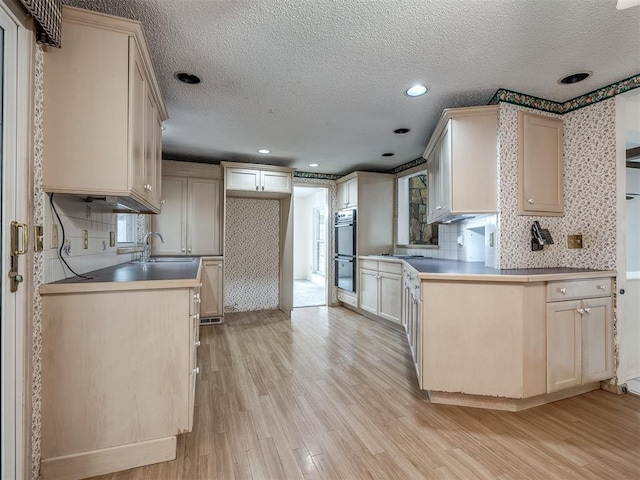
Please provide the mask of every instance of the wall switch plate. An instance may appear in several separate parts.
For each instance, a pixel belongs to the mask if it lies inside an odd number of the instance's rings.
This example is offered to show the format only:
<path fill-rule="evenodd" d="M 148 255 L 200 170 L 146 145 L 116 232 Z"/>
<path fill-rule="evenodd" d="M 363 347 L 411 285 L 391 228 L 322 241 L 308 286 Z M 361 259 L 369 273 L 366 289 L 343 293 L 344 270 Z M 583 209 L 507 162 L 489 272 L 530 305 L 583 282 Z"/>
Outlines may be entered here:
<path fill-rule="evenodd" d="M 50 247 L 52 249 L 54 249 L 58 247 L 58 229 L 56 224 L 52 224 L 51 234 Z"/>
<path fill-rule="evenodd" d="M 582 239 L 582 235 L 580 234 L 576 234 L 574 235 L 568 235 L 568 248 L 571 249 L 579 249 L 583 248 Z"/>
<path fill-rule="evenodd" d="M 88 230 L 83 230 L 82 233 L 82 248 L 84 249 L 88 249 L 88 241 L 89 239 L 88 234 Z"/>
<path fill-rule="evenodd" d="M 40 225 L 35 225 L 34 228 L 34 251 L 36 252 L 40 252 L 43 250 L 44 236 L 44 227 Z"/>
<path fill-rule="evenodd" d="M 495 245 L 494 232 L 491 232 L 489 235 L 489 247 L 494 247 Z"/>
<path fill-rule="evenodd" d="M 116 233 L 112 231 L 109 233 L 110 243 L 109 241 L 110 247 L 114 247 L 116 244 Z"/>

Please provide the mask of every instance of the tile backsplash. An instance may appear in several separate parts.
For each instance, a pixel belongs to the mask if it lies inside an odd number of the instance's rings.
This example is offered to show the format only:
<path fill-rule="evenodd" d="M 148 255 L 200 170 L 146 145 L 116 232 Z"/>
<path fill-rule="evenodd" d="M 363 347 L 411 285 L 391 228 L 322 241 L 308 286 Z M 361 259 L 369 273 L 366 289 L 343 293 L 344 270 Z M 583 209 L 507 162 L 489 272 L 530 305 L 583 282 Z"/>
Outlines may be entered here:
<path fill-rule="evenodd" d="M 65 267 L 59 257 L 59 249 L 62 244 L 62 255 L 73 270 L 80 274 L 133 260 L 137 254 L 130 254 L 118 255 L 116 246 L 110 246 L 110 232 L 116 232 L 117 215 L 111 211 L 111 206 L 94 203 L 88 203 L 78 197 L 60 194 L 55 194 L 53 200 L 65 230 L 65 239 L 63 244 L 62 229 L 58 220 L 51 208 L 49 196 L 45 196 L 44 217 L 44 260 L 45 264 L 44 281 L 47 283 L 73 276 L 71 272 Z M 58 237 L 57 247 L 52 246 L 52 227 L 55 223 Z M 84 250 L 82 236 L 83 230 L 88 230 L 88 248 Z"/>

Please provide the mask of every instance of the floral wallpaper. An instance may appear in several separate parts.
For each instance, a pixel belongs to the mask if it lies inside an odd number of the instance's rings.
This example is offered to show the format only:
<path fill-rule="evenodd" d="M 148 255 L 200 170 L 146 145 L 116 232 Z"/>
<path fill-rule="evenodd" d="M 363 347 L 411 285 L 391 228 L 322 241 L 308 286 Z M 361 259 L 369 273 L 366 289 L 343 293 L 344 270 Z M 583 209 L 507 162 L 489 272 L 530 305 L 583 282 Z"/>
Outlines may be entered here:
<path fill-rule="evenodd" d="M 227 197 L 226 209 L 225 268 L 224 290 L 225 312 L 250 311 L 268 309 L 277 309 L 279 305 L 279 294 L 280 200 Z"/>
<path fill-rule="evenodd" d="M 535 217 L 518 215 L 518 115 L 518 110 L 533 111 L 527 108 L 504 103 L 500 103 L 498 133 L 499 189 L 498 194 L 499 216 L 499 268 L 532 268 L 561 266 L 578 268 L 615 269 L 616 245 L 615 241 L 616 207 L 615 99 L 610 99 L 588 107 L 574 111 L 563 116 L 537 111 L 541 114 L 564 119 L 564 201 L 565 215 L 561 217 Z M 530 227 L 533 220 L 538 220 L 542 227 L 549 229 L 555 241 L 553 245 L 546 246 L 543 251 L 532 252 L 530 246 Z M 583 249 L 569 249 L 567 245 L 567 234 L 583 234 Z"/>
<path fill-rule="evenodd" d="M 33 269 L 33 295 L 32 352 L 31 421 L 31 479 L 36 480 L 39 476 L 41 453 L 41 420 L 42 368 L 42 302 L 39 292 L 40 286 L 44 281 L 44 252 L 38 252 L 34 254 Z M 34 145 L 33 174 L 34 182 L 33 189 L 34 193 L 33 204 L 33 225 L 44 225 L 44 205 L 45 195 L 42 190 L 43 132 L 44 112 L 43 114 L 44 57 L 42 46 L 36 46 L 35 65 L 34 100 Z"/>

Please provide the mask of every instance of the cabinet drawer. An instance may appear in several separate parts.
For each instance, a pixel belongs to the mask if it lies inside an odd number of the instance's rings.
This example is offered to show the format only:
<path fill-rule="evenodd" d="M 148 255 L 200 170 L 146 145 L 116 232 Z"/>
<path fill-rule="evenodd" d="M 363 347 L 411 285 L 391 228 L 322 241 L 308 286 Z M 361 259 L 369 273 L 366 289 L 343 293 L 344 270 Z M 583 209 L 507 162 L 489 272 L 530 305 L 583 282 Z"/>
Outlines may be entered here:
<path fill-rule="evenodd" d="M 360 261 L 359 267 L 362 269 L 366 269 L 376 271 L 378 270 L 378 261 L 372 260 L 363 260 L 365 259 L 361 260 Z"/>
<path fill-rule="evenodd" d="M 379 261 L 378 264 L 378 271 L 387 273 L 400 274 L 402 273 L 402 264 L 393 262 Z"/>
<path fill-rule="evenodd" d="M 339 301 L 354 307 L 357 307 L 357 298 L 353 296 L 349 295 L 346 294 L 342 292 L 338 292 L 337 296 Z"/>
<path fill-rule="evenodd" d="M 557 301 L 581 298 L 611 296 L 611 286 L 612 288 L 611 277 L 594 279 L 569 281 L 549 282 L 547 286 L 547 301 Z"/>

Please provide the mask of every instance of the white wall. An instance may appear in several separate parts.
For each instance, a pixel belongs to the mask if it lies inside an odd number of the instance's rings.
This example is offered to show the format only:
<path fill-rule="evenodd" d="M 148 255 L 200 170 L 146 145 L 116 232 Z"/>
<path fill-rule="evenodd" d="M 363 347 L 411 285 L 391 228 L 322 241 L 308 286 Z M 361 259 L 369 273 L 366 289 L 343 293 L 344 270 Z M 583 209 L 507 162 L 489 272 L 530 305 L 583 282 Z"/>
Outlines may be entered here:
<path fill-rule="evenodd" d="M 640 272 L 640 195 L 630 200 L 626 200 L 626 211 L 627 219 L 626 223 L 627 229 L 627 272 Z M 640 194 L 640 169 L 626 168 L 626 192 Z"/>

